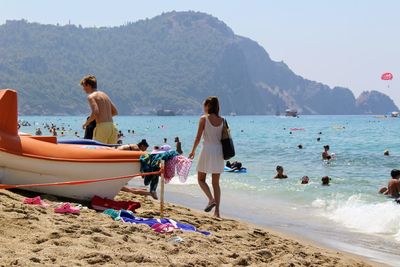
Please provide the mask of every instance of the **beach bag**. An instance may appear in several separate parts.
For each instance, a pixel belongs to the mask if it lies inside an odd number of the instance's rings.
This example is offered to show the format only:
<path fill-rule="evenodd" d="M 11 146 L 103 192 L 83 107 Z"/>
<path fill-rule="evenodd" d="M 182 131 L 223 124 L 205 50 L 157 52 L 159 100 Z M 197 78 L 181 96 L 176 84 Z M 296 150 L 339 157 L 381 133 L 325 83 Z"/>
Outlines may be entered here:
<path fill-rule="evenodd" d="M 224 118 L 221 142 L 222 143 L 223 153 L 224 160 L 228 160 L 233 157 L 235 156 L 235 151 L 233 141 L 231 137 L 230 130 L 227 122 Z"/>

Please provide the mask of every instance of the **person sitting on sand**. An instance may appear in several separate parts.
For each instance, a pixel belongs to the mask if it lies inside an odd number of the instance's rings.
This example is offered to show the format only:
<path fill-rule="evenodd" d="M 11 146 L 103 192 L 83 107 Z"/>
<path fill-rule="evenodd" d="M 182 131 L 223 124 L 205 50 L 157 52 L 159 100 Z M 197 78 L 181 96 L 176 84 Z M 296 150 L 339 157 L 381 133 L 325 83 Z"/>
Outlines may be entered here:
<path fill-rule="evenodd" d="M 284 171 L 283 167 L 278 165 L 276 168 L 277 173 L 274 177 L 274 179 L 285 179 L 289 177 L 285 174 L 284 175 Z"/>
<path fill-rule="evenodd" d="M 329 152 L 328 152 L 330 148 L 329 145 L 326 145 L 322 148 L 324 148 L 324 151 L 322 153 L 322 159 L 325 160 L 329 160 L 331 159 L 331 155 L 329 155 Z"/>
<path fill-rule="evenodd" d="M 324 186 L 329 186 L 329 184 L 330 180 L 332 179 L 327 176 L 325 176 L 321 178 L 322 184 Z"/>
<path fill-rule="evenodd" d="M 397 198 L 400 196 L 400 185 L 399 181 L 400 175 L 400 170 L 394 169 L 391 172 L 391 180 L 389 180 L 387 188 L 381 188 L 379 192 L 385 194 L 383 195 L 388 195 L 392 197 Z"/>
<path fill-rule="evenodd" d="M 146 151 L 149 146 L 149 145 L 146 140 L 147 139 L 143 139 L 137 144 L 130 144 L 119 146 L 117 148 L 118 150 L 122 150 L 139 151 Z"/>

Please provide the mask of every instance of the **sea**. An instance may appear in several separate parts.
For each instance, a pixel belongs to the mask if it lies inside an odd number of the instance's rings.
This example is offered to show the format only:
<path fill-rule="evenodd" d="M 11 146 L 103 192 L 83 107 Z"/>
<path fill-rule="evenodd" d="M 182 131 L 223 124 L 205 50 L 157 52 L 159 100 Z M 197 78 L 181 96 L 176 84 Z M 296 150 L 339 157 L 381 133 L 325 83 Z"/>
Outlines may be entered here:
<path fill-rule="evenodd" d="M 224 173 L 221 178 L 222 197 L 221 202 L 221 216 L 235 218 L 303 238 L 327 247 L 364 256 L 372 260 L 395 266 L 400 266 L 400 205 L 393 200 L 378 193 L 379 188 L 387 186 L 391 169 L 400 168 L 400 119 L 382 116 L 301 116 L 297 118 L 280 116 L 227 116 L 237 155 L 232 160 L 240 161 L 247 169 L 247 173 Z M 142 139 L 146 139 L 150 146 L 163 145 L 163 139 L 167 137 L 167 143 L 174 147 L 174 138 L 179 136 L 185 156 L 191 151 L 198 125 L 199 116 L 116 116 L 115 122 L 124 135 L 122 139 L 123 143 L 137 143 Z M 196 167 L 197 160 L 201 147 L 200 143 L 188 180 L 183 184 L 175 177 L 166 187 L 166 200 L 175 203 L 202 210 L 208 201 L 197 185 Z M 60 129 L 64 127 L 63 135 L 58 130 L 58 139 L 76 139 L 75 132 L 82 138 L 84 131 L 81 127 L 87 116 L 19 116 L 20 120 L 29 122 L 31 126 L 21 126 L 20 131 L 33 134 L 36 128 L 41 128 L 44 135 L 51 135 L 42 125 L 54 123 Z M 335 154 L 334 159 L 329 162 L 321 160 L 324 145 L 330 145 L 330 152 Z M 289 179 L 274 179 L 276 165 L 282 165 Z M 322 176 L 330 176 L 330 186 L 321 186 Z M 130 185 L 143 186 L 142 178 L 131 180 Z M 306 175 L 311 179 L 309 184 L 301 184 L 301 178 Z M 390 156 L 384 156 L 384 150 L 389 150 Z M 303 149 L 297 148 L 301 144 Z"/>

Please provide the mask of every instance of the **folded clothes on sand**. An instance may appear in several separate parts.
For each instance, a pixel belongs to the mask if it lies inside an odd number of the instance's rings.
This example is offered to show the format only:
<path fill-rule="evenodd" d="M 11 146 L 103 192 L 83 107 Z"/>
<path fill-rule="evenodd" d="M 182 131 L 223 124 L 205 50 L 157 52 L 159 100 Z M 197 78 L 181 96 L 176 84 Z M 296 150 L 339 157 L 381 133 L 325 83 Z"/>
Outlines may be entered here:
<path fill-rule="evenodd" d="M 144 218 L 136 217 L 132 212 L 124 210 L 116 211 L 107 210 L 102 213 L 104 213 L 110 216 L 114 219 L 116 218 L 120 218 L 123 222 L 135 224 L 145 224 L 151 227 L 158 224 L 158 227 L 163 227 L 159 224 L 166 225 L 169 227 L 173 227 L 176 229 L 180 229 L 180 230 L 196 232 L 206 235 L 211 235 L 211 232 L 197 230 L 195 226 L 189 224 L 185 224 L 177 222 L 171 219 L 164 218 L 158 219 L 148 218 Z M 118 215 L 116 215 L 116 212 L 118 212 Z"/>
<path fill-rule="evenodd" d="M 98 196 L 94 196 L 91 201 L 91 205 L 95 210 L 102 211 L 109 209 L 122 210 L 120 209 L 128 210 L 134 212 L 139 208 L 142 206 L 139 202 L 131 201 L 117 201 L 105 198 L 102 198 Z"/>

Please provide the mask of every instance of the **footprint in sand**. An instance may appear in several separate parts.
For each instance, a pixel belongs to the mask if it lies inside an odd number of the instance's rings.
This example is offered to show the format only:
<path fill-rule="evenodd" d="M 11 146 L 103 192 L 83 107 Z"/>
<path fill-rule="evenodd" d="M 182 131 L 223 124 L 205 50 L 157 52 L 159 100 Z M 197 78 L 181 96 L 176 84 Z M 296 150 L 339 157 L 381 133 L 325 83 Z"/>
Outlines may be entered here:
<path fill-rule="evenodd" d="M 58 232 L 52 232 L 51 234 L 50 232 L 49 238 L 52 239 L 57 239 L 61 238 L 62 235 Z"/>

